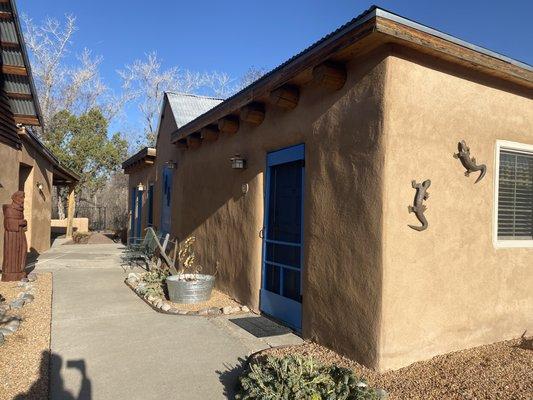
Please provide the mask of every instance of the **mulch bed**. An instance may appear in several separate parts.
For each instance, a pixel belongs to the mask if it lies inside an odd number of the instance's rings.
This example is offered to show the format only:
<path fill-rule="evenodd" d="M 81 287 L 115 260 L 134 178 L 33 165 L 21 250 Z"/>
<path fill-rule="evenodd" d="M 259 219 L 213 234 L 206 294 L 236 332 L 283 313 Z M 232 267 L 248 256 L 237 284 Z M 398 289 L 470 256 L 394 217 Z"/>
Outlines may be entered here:
<path fill-rule="evenodd" d="M 268 349 L 259 354 L 264 355 L 282 356 L 292 354 L 312 357 L 326 364 L 334 364 L 353 369 L 356 375 L 365 379 L 371 387 L 386 389 L 389 394 L 389 399 L 436 399 L 492 399 L 533 400 L 533 352 L 522 340 L 516 339 L 473 348 L 437 356 L 429 360 L 414 363 L 398 370 L 379 373 L 363 366 L 315 343 L 307 342 L 300 346 Z"/>
<path fill-rule="evenodd" d="M 52 273 L 38 273 L 37 281 L 33 283 L 35 298 L 32 302 L 17 310 L 8 310 L 7 315 L 15 315 L 22 318 L 22 322 L 18 330 L 13 334 L 5 338 L 4 344 L 0 346 L 0 399 L 31 400 L 48 399 L 49 373 L 49 364 L 52 292 Z M 18 282 L 0 282 L 0 293 L 9 301 L 16 298 L 22 288 L 16 286 Z"/>

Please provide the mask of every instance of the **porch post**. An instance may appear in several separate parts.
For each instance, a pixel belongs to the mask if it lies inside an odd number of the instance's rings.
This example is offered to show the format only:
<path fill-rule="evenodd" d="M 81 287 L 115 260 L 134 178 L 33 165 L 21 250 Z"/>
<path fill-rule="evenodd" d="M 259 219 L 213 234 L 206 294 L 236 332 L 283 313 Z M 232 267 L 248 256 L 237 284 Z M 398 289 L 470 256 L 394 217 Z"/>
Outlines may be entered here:
<path fill-rule="evenodd" d="M 73 184 L 69 185 L 68 204 L 67 219 L 67 223 L 66 238 L 72 238 L 73 230 L 73 221 L 75 209 L 75 186 L 76 185 Z"/>

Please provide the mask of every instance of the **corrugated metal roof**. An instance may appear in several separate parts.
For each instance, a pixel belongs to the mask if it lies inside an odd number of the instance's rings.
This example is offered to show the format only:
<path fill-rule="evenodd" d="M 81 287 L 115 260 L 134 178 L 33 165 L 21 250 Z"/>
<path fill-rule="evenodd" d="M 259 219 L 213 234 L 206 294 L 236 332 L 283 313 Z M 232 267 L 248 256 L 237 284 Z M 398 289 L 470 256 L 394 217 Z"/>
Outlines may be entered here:
<path fill-rule="evenodd" d="M 17 66 L 24 67 L 24 62 L 23 57 L 21 51 L 14 49 L 3 48 L 1 51 L 2 64 L 4 65 Z"/>
<path fill-rule="evenodd" d="M 189 94 L 170 92 L 166 92 L 167 97 L 168 99 L 178 128 L 186 124 L 222 102 L 224 100 L 220 99 Z"/>
<path fill-rule="evenodd" d="M 0 19 L 0 36 L 2 41 L 5 42 L 15 43 L 19 43 L 18 41 L 15 24 L 14 21 L 10 20 Z"/>
<path fill-rule="evenodd" d="M 36 116 L 36 113 L 34 105 L 33 100 L 23 99 L 19 99 L 11 98 L 10 103 L 13 113 L 17 115 L 21 115 Z"/>
<path fill-rule="evenodd" d="M 28 77 L 24 76 L 12 75 L 4 75 L 4 90 L 9 93 L 31 94 L 31 89 Z"/>

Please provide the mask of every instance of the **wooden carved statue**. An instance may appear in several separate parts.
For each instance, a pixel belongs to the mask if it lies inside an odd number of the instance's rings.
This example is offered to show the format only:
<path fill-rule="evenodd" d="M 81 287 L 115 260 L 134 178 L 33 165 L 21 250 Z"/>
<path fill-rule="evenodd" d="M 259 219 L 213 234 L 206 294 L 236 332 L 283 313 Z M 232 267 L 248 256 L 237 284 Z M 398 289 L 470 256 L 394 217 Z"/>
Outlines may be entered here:
<path fill-rule="evenodd" d="M 27 222 L 24 218 L 23 210 L 24 210 L 24 191 L 17 191 L 12 196 L 12 204 L 6 204 L 2 205 L 4 217 L 4 247 L 2 271 L 2 281 L 15 281 L 26 277 L 25 266 L 26 268 L 27 244 L 25 233 Z"/>

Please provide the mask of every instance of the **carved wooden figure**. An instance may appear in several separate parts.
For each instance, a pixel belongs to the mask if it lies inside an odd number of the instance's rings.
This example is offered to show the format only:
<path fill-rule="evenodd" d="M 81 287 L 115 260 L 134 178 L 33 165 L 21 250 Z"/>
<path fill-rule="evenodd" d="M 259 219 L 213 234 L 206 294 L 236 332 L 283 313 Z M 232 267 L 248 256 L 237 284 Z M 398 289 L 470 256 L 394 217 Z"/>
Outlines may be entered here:
<path fill-rule="evenodd" d="M 6 204 L 2 205 L 4 217 L 4 248 L 2 270 L 2 281 L 15 281 L 26 277 L 25 266 L 26 268 L 27 244 L 25 233 L 27 222 L 24 218 L 23 209 L 24 211 L 24 192 L 18 191 L 12 195 L 12 204 Z"/>

